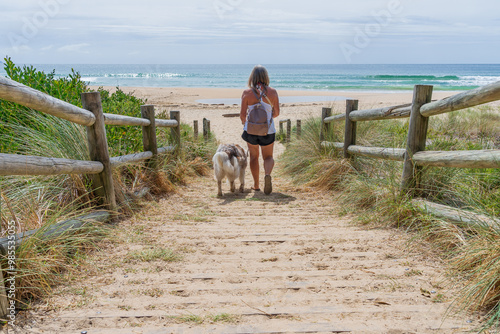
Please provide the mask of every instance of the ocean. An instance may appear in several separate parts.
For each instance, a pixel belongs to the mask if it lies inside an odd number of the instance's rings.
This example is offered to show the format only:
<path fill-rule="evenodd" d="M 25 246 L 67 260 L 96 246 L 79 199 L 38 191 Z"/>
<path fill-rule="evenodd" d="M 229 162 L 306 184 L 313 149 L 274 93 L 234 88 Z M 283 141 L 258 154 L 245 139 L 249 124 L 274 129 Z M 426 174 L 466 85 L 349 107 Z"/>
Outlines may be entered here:
<path fill-rule="evenodd" d="M 387 92 L 412 90 L 414 85 L 419 84 L 434 85 L 434 90 L 451 91 L 468 90 L 500 80 L 500 64 L 437 64 L 427 65 L 407 64 L 385 65 L 335 65 L 265 65 L 269 72 L 272 86 L 278 89 L 329 91 L 339 90 L 346 91 L 377 91 Z M 225 88 L 244 88 L 254 65 L 169 65 L 165 64 L 149 65 L 130 65 L 58 64 L 32 65 L 39 70 L 47 72 L 55 71 L 56 77 L 67 76 L 73 67 L 89 85 L 98 86 L 163 87 L 202 87 Z M 0 75 L 6 75 L 2 67 Z"/>

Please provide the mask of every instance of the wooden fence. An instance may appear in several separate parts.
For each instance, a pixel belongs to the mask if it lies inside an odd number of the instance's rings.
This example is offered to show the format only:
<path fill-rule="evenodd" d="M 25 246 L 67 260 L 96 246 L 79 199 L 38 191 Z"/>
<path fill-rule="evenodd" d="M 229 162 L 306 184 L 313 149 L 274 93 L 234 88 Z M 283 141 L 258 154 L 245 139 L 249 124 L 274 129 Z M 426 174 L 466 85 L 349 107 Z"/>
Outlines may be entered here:
<path fill-rule="evenodd" d="M 4 77 L 0 77 L 0 98 L 12 102 L 61 118 L 80 125 L 86 126 L 88 143 L 91 161 L 85 161 L 13 154 L 0 154 L 0 175 L 50 175 L 73 174 L 93 174 L 93 191 L 101 198 L 105 208 L 115 212 L 117 208 L 112 177 L 112 169 L 122 165 L 145 161 L 150 168 L 157 168 L 157 155 L 167 152 L 179 153 L 180 147 L 180 112 L 171 110 L 169 120 L 155 118 L 155 109 L 153 105 L 147 105 L 141 106 L 141 118 L 125 116 L 115 114 L 103 113 L 99 92 L 82 93 L 82 108 L 70 104 Z M 118 126 L 142 126 L 144 152 L 115 157 L 110 157 L 106 135 L 105 125 Z M 160 148 L 157 145 L 156 128 L 171 128 L 174 145 Z"/>
<path fill-rule="evenodd" d="M 285 142 L 288 143 L 291 141 L 292 128 L 292 124 L 290 119 L 279 120 L 279 134 L 285 134 Z M 301 120 L 299 119 L 297 120 L 296 121 L 296 137 L 299 138 L 301 137 L 302 129 Z M 284 128 L 284 124 L 286 124 L 286 133 L 284 129 Z"/>
<path fill-rule="evenodd" d="M 399 161 L 404 162 L 401 183 L 401 192 L 414 197 L 422 190 L 420 182 L 421 176 L 421 167 L 426 166 L 463 168 L 500 168 L 500 149 L 457 151 L 425 151 L 429 117 L 440 114 L 463 109 L 494 101 L 500 100 L 500 81 L 437 101 L 431 102 L 433 86 L 423 85 L 415 85 L 412 103 L 403 105 L 365 110 L 358 110 L 358 100 L 347 100 L 345 114 L 333 115 L 331 108 L 322 108 L 322 126 L 320 138 L 323 146 L 333 147 L 343 151 L 343 156 L 348 159 L 358 156 Z M 356 134 L 357 122 L 392 119 L 410 117 L 406 148 L 369 147 L 356 145 L 357 138 Z M 344 142 L 326 142 L 326 138 L 331 138 L 332 132 L 332 122 L 345 121 Z M 434 213 L 441 210 L 428 201 L 425 206 L 433 209 Z M 422 201 L 418 201 L 419 206 L 422 207 Z M 447 208 L 456 212 L 452 208 Z M 466 217 L 465 213 L 461 215 Z"/>
<path fill-rule="evenodd" d="M 203 132 L 203 137 L 205 141 L 209 140 L 211 136 L 211 132 L 210 125 L 211 127 L 211 122 L 208 118 L 203 118 L 202 124 L 203 128 L 202 130 Z M 193 137 L 196 141 L 197 140 L 199 135 L 199 124 L 198 120 L 194 120 L 193 123 Z"/>
<path fill-rule="evenodd" d="M 171 110 L 169 120 L 155 118 L 155 109 L 153 105 L 147 105 L 141 106 L 141 118 L 103 113 L 99 92 L 82 93 L 82 99 L 83 109 L 50 96 L 12 80 L 0 76 L 0 98 L 12 102 L 58 117 L 80 125 L 86 126 L 88 143 L 91 161 L 85 161 L 35 156 L 0 153 L 0 175 L 51 175 L 74 174 L 91 174 L 93 178 L 93 191 L 100 199 L 105 208 L 113 213 L 117 211 L 117 206 L 112 177 L 112 169 L 123 165 L 144 161 L 150 168 L 157 168 L 157 158 L 159 154 L 170 152 L 177 154 L 181 148 L 180 131 L 180 112 Z M 110 157 L 106 135 L 105 125 L 118 126 L 142 126 L 144 152 L 115 157 Z M 103 211 L 59 223 L 47 230 L 44 235 L 48 237 L 67 230 L 76 228 L 88 221 L 107 221 L 111 216 L 108 211 Z M 171 128 L 172 137 L 174 142 L 172 146 L 162 147 L 157 146 L 156 128 Z M 4 285 L 0 283 L 0 318 L 5 318 L 8 313 L 8 302 Z M 17 234 L 15 238 L 15 247 L 19 246 L 22 240 L 34 234 L 36 230 Z M 5 254 L 8 242 L 8 238 L 2 238 L 0 242 L 0 252 Z M 0 282 L 4 282 L 1 268 L 0 267 Z"/>

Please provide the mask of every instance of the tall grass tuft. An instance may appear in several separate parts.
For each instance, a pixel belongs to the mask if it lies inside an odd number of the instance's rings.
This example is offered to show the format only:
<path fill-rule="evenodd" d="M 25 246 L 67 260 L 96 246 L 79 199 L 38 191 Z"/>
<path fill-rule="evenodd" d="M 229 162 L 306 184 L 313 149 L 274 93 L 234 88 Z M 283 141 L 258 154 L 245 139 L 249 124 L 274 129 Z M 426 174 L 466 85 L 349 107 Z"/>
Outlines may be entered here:
<path fill-rule="evenodd" d="M 300 141 L 295 141 L 291 142 L 287 149 L 280 158 L 282 162 L 283 172 L 289 175 L 293 175 L 295 181 L 310 186 L 315 186 L 331 190 L 336 189 L 346 175 L 355 172 L 355 169 L 347 162 L 341 159 L 335 158 L 339 155 L 332 149 L 325 148 L 321 147 L 319 138 L 320 128 L 320 121 L 315 119 L 310 119 L 304 122 L 303 129 L 303 133 Z"/>
<path fill-rule="evenodd" d="M 458 224 L 431 216 L 414 207 L 409 199 L 400 193 L 402 162 L 397 162 L 357 157 L 350 161 L 343 159 L 341 152 L 319 146 L 321 120 L 315 119 L 306 122 L 303 128 L 303 137 L 291 144 L 280 160 L 284 173 L 291 176 L 297 183 L 330 189 L 341 214 L 352 213 L 359 223 L 397 227 L 410 231 L 416 241 L 425 241 L 434 246 L 432 251 L 440 255 L 448 263 L 451 273 L 460 280 L 464 287 L 454 305 L 469 312 L 486 312 L 484 329 L 494 327 L 500 330 L 500 224 L 486 226 L 483 220 L 471 225 Z M 431 201 L 482 214 L 492 220 L 498 219 L 500 215 L 500 169 L 468 169 L 427 167 L 422 170 L 422 196 Z M 476 150 L 500 148 L 500 112 L 492 106 L 483 106 L 430 118 L 427 145 L 427 150 Z M 404 148 L 408 129 L 408 120 L 390 120 L 374 122 L 359 122 L 357 130 L 357 141 L 358 145 Z M 343 124 L 334 126 L 334 133 L 328 141 L 343 142 Z"/>
<path fill-rule="evenodd" d="M 86 254 L 99 248 L 100 241 L 111 236 L 111 227 L 98 223 L 86 224 L 81 227 L 48 239 L 41 236 L 61 217 L 55 216 L 47 220 L 43 226 L 33 235 L 25 240 L 16 251 L 16 299 L 18 303 L 18 308 L 26 308 L 34 300 L 50 296 L 55 285 L 63 283 L 68 273 L 78 273 L 79 267 L 85 260 Z M 7 267 L 6 258 L 1 259 L 3 269 Z"/>
<path fill-rule="evenodd" d="M 487 313 L 484 328 L 500 328 L 500 226 L 488 226 L 480 223 L 473 231 L 467 242 L 463 244 L 454 251 L 450 261 L 451 266 L 460 273 L 464 287 L 461 295 L 457 298 L 456 302 L 459 307 L 470 312 L 475 312 L 486 310 Z"/>

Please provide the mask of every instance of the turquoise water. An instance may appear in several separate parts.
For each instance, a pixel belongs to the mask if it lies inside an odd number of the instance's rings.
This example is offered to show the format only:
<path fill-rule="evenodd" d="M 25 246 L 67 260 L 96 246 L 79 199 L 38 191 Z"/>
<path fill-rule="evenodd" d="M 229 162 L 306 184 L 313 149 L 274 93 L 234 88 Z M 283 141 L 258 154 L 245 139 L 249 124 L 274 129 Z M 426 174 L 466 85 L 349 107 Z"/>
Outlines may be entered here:
<path fill-rule="evenodd" d="M 335 90 L 392 91 L 400 91 L 411 90 L 415 84 L 434 85 L 434 90 L 464 90 L 474 88 L 494 82 L 500 81 L 500 64 L 466 64 L 400 65 L 266 65 L 271 78 L 271 85 L 277 89 L 331 91 Z M 83 79 L 91 85 L 100 86 L 163 87 L 203 87 L 226 88 L 244 88 L 253 65 L 168 65 L 164 64 L 152 65 L 93 65 L 87 64 L 59 65 L 33 65 L 38 69 L 48 72 L 55 70 L 56 76 L 66 76 L 73 68 L 80 73 Z M 1 68 L 0 75 L 6 75 Z"/>

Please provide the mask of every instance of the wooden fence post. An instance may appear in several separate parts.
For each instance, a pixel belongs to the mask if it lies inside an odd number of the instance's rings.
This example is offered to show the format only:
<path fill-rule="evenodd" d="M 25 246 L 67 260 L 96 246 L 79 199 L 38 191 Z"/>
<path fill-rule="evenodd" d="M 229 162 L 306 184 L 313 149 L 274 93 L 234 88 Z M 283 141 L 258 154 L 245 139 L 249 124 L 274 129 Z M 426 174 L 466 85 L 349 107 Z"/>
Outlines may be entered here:
<path fill-rule="evenodd" d="M 172 127 L 171 130 L 171 135 L 174 141 L 175 147 L 175 156 L 179 156 L 181 151 L 181 129 L 180 112 L 178 111 L 170 111 L 170 119 L 172 120 L 176 120 L 178 124 L 176 127 Z"/>
<path fill-rule="evenodd" d="M 281 121 L 279 121 L 279 134 L 283 134 L 284 130 L 283 122 Z"/>
<path fill-rule="evenodd" d="M 206 122 L 207 126 L 207 141 L 211 136 L 211 122 L 208 118 Z"/>
<path fill-rule="evenodd" d="M 8 294 L 6 290 L 5 285 L 7 283 L 4 279 L 2 266 L 0 264 L 0 320 L 7 321 L 8 321 L 7 317 L 9 313 L 8 307 L 9 305 L 9 301 Z M 0 211 L 0 222 L 1 222 L 3 218 L 1 210 Z M 0 323 L 0 330 L 3 328 L 1 322 Z M 1 204 L 2 198 L 0 195 L 0 206 Z M 1 230 L 0 230 L 4 235 L 4 231 L 2 228 Z M 1 228 L 1 224 L 0 223 L 0 228 Z"/>
<path fill-rule="evenodd" d="M 7 297 L 7 292 L 5 288 L 5 284 L 2 267 L 0 265 L 0 320 L 8 321 L 7 317 L 9 313 L 8 306 L 9 308 L 9 300 Z M 0 329 L 2 328 L 0 324 Z"/>
<path fill-rule="evenodd" d="M 154 105 L 142 105 L 141 108 L 141 113 L 142 117 L 150 121 L 150 126 L 142 126 L 143 140 L 143 147 L 145 152 L 150 151 L 153 153 L 153 157 L 145 162 L 147 166 L 153 169 L 157 169 L 158 163 L 157 157 L 158 153 L 157 140 L 156 134 L 155 113 L 155 109 Z"/>
<path fill-rule="evenodd" d="M 417 152 L 425 150 L 426 139 L 428 126 L 428 118 L 421 115 L 420 110 L 423 104 L 431 102 L 432 96 L 433 86 L 427 85 L 416 85 L 414 88 L 414 92 L 409 124 L 406 148 L 401 187 L 402 192 L 414 197 L 415 191 L 420 185 L 420 173 L 421 167 L 415 166 L 412 159 L 414 154 Z"/>
<path fill-rule="evenodd" d="M 349 159 L 353 156 L 347 152 L 350 145 L 356 145 L 356 137 L 357 123 L 350 120 L 349 116 L 351 112 L 358 109 L 358 100 L 346 100 L 346 108 L 345 127 L 344 142 L 344 146 L 343 150 L 344 158 Z"/>
<path fill-rule="evenodd" d="M 193 125 L 194 135 L 193 135 L 195 142 L 198 138 L 198 130 L 199 132 L 198 125 L 198 120 L 194 120 L 193 123 Z"/>
<path fill-rule="evenodd" d="M 95 190 L 97 195 L 102 198 L 109 210 L 116 211 L 117 208 L 110 161 L 103 112 L 101 102 L 100 93 L 98 92 L 81 93 L 82 104 L 84 108 L 90 111 L 95 115 L 96 121 L 93 125 L 87 127 L 87 135 L 90 157 L 91 160 L 100 162 L 105 166 L 102 172 L 93 176 Z"/>
<path fill-rule="evenodd" d="M 290 143 L 291 139 L 291 121 L 289 118 L 287 121 L 287 127 L 286 142 L 289 143 Z"/>
<path fill-rule="evenodd" d="M 301 119 L 297 120 L 296 130 L 297 132 L 297 138 L 300 138 L 301 136 L 301 120 L 299 120 Z"/>
<path fill-rule="evenodd" d="M 203 118 L 203 135 L 205 140 L 208 140 L 210 136 L 210 120 Z"/>
<path fill-rule="evenodd" d="M 332 109 L 330 108 L 322 108 L 322 114 L 321 119 L 322 123 L 321 127 L 320 140 L 321 142 L 328 138 L 330 136 L 331 128 L 331 127 L 330 123 L 324 123 L 324 119 L 332 115 Z"/>

